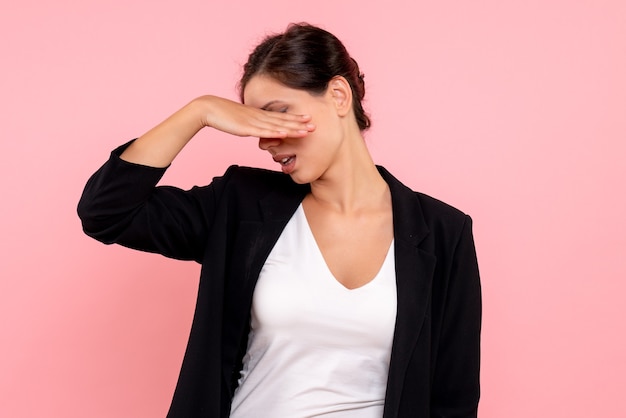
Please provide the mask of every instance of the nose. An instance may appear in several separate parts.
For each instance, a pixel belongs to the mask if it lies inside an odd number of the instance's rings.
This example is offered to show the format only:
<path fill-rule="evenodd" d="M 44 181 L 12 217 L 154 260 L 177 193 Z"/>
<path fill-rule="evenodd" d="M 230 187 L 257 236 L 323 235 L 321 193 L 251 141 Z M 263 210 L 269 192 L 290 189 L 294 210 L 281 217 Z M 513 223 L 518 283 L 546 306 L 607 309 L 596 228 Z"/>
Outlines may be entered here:
<path fill-rule="evenodd" d="M 282 139 L 278 138 L 259 138 L 259 148 L 266 151 L 271 147 L 280 145 Z"/>

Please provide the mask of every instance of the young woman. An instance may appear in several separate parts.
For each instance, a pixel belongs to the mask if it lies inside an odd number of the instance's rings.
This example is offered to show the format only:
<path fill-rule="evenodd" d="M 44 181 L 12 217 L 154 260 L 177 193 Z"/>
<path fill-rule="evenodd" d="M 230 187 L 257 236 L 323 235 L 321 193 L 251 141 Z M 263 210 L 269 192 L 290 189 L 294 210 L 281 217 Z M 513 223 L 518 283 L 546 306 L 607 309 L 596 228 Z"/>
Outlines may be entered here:
<path fill-rule="evenodd" d="M 372 161 L 361 135 L 371 124 L 360 103 L 366 90 L 357 64 L 335 36 L 319 28 L 300 23 L 289 27 L 284 33 L 267 38 L 251 53 L 241 81 L 241 104 L 213 96 L 199 97 L 139 138 L 114 150 L 109 160 L 89 179 L 78 208 L 85 232 L 96 239 L 180 259 L 195 260 L 203 265 L 196 309 L 188 346 L 168 417 L 177 417 L 475 417 L 479 396 L 479 351 L 481 312 L 480 284 L 469 216 L 437 200 L 412 191 Z M 156 185 L 168 165 L 199 130 L 207 126 L 234 135 L 259 137 L 259 146 L 279 165 L 281 172 L 233 166 L 207 186 L 184 190 Z"/>

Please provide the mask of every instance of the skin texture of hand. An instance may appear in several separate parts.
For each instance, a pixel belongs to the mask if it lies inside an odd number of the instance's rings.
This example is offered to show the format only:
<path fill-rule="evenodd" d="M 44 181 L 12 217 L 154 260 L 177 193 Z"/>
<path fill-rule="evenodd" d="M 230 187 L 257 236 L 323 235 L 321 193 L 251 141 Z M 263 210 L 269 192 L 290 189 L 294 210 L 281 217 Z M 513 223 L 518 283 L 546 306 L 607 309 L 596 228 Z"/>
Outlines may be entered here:
<path fill-rule="evenodd" d="M 204 96 L 195 100 L 202 102 L 207 110 L 203 119 L 203 124 L 236 136 L 250 136 L 264 138 L 304 137 L 316 127 L 310 123 L 311 117 L 307 115 L 298 115 L 264 110 L 215 96 Z"/>

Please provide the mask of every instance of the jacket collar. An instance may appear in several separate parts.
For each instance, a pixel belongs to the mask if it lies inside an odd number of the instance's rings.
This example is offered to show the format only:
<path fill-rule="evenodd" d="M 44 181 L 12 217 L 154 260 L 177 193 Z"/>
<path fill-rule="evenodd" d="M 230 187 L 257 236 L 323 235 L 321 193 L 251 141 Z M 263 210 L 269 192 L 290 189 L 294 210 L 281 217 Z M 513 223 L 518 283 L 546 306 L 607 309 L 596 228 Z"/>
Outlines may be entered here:
<path fill-rule="evenodd" d="M 403 241 L 407 244 L 416 247 L 428 235 L 429 230 L 426 224 L 420 203 L 415 193 L 392 175 L 383 166 L 377 166 L 380 173 L 389 186 L 392 198 L 392 202 L 394 225 L 394 239 Z"/>
<path fill-rule="evenodd" d="M 404 240 L 407 244 L 417 247 L 423 238 L 427 235 L 429 231 L 424 219 L 423 213 L 418 199 L 414 192 L 398 180 L 382 166 L 377 166 L 378 171 L 389 186 L 392 198 L 394 225 L 394 240 Z M 292 183 L 293 188 L 286 189 L 275 189 L 259 202 L 259 207 L 264 221 L 287 223 L 303 199 L 310 191 L 310 185 L 299 185 Z"/>

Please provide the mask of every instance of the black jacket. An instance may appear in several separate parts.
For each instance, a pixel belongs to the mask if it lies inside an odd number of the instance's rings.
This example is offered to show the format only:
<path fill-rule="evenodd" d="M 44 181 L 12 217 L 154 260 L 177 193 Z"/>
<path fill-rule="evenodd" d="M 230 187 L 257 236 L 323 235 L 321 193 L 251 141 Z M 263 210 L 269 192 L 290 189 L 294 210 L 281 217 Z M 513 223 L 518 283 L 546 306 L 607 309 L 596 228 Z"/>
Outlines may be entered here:
<path fill-rule="evenodd" d="M 227 417 L 247 342 L 252 297 L 256 281 L 265 260 L 280 234 L 309 189 L 309 185 L 297 185 L 287 175 L 271 171 L 233 166 L 209 185 L 185 191 L 167 186 L 154 187 L 166 170 L 126 162 L 118 158 L 123 146 L 113 152 L 110 159 L 88 181 L 78 207 L 84 230 L 89 235 L 107 244 L 114 243 L 179 259 L 194 260 L 202 264 L 197 303 L 187 348 L 168 417 Z M 478 404 L 481 312 L 481 294 L 479 276 L 469 216 L 433 198 L 411 191 L 380 166 L 379 171 L 390 187 L 392 197 L 397 285 L 397 314 L 383 418 L 476 417 Z"/>

